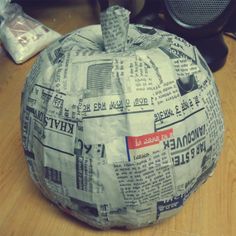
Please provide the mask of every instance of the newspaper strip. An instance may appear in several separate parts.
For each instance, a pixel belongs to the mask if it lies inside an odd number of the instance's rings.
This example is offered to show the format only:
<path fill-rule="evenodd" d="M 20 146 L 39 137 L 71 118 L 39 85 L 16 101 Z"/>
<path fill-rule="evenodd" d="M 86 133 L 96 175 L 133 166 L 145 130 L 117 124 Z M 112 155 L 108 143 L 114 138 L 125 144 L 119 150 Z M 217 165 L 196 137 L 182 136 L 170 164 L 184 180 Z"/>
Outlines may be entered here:
<path fill-rule="evenodd" d="M 41 54 L 28 76 L 22 96 L 21 124 L 23 144 L 31 175 L 34 181 L 48 198 L 54 202 L 64 211 L 93 226 L 104 229 L 115 227 L 135 228 L 149 225 L 176 214 L 182 207 L 191 194 L 206 180 L 215 167 L 222 148 L 224 127 L 223 119 L 218 92 L 212 74 L 196 48 L 177 36 L 150 27 L 139 25 L 130 25 L 128 33 L 128 49 L 124 52 L 103 52 L 101 27 L 97 25 L 80 29 L 58 40 Z"/>

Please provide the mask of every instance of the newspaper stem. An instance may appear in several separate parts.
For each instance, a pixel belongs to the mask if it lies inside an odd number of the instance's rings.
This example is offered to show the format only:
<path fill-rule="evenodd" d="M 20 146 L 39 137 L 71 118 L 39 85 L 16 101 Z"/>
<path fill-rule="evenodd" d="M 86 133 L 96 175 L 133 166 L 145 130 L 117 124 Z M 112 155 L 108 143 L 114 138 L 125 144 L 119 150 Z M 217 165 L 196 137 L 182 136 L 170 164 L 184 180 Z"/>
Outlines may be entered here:
<path fill-rule="evenodd" d="M 117 5 L 115 5 L 110 7 L 105 11 L 100 13 L 100 18 L 102 31 L 105 51 L 110 52 L 121 52 L 127 50 L 127 42 L 129 23 L 129 18 L 130 12 L 124 8 L 121 7 Z"/>

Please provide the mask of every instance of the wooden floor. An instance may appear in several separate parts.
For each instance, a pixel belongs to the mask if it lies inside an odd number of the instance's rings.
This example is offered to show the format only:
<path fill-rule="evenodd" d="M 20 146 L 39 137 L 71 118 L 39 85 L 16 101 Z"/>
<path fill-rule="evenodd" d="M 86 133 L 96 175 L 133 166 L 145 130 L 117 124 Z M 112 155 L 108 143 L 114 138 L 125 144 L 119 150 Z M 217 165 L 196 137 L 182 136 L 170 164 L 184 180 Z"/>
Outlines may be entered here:
<path fill-rule="evenodd" d="M 226 127 L 224 149 L 214 175 L 192 196 L 183 209 L 177 216 L 169 219 L 158 225 L 138 230 L 130 231 L 117 230 L 103 231 L 95 230 L 76 220 L 64 214 L 42 196 L 30 179 L 23 153 L 21 144 L 19 120 L 20 97 L 26 75 L 34 62 L 35 58 L 22 65 L 15 65 L 0 46 L 0 236 L 7 236 L 52 236 L 72 235 L 87 236 L 111 236 L 115 235 L 160 236 L 236 236 L 236 230 L 236 41 L 226 37 L 226 41 L 229 48 L 229 56 L 226 65 L 219 71 L 215 75 L 221 97 Z M 72 0 L 65 4 L 61 3 L 57 5 L 55 0 L 47 8 L 38 6 L 26 7 L 26 11 L 49 26 L 63 34 L 71 31 L 79 27 L 98 22 L 97 11 L 92 9 L 84 0 L 74 5 Z"/>

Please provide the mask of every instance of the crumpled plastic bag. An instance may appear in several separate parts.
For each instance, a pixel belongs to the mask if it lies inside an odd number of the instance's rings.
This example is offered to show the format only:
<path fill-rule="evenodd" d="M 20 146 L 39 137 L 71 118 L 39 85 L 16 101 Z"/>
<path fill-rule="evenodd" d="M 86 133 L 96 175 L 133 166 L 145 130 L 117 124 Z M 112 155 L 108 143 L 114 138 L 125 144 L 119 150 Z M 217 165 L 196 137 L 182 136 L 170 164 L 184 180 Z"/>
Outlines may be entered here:
<path fill-rule="evenodd" d="M 61 35 L 34 19 L 29 16 L 23 12 L 21 6 L 15 3 L 10 3 L 10 0 L 0 0 L 0 38 L 5 48 L 9 53 L 16 63 L 19 64 L 24 62 L 39 52 L 55 40 L 59 38 Z"/>
<path fill-rule="evenodd" d="M 195 190 L 205 182 L 216 166 L 223 144 L 224 125 L 219 96 L 213 76 L 198 50 L 183 39 L 169 33 L 148 26 L 127 24 L 129 13 L 124 9 L 114 6 L 101 14 L 102 30 L 100 25 L 89 26 L 75 31 L 58 40 L 41 53 L 28 76 L 22 96 L 21 116 L 22 138 L 24 150 L 32 179 L 44 194 L 48 198 L 65 212 L 97 228 L 106 229 L 113 227 L 138 228 L 156 223 L 177 213 Z"/>

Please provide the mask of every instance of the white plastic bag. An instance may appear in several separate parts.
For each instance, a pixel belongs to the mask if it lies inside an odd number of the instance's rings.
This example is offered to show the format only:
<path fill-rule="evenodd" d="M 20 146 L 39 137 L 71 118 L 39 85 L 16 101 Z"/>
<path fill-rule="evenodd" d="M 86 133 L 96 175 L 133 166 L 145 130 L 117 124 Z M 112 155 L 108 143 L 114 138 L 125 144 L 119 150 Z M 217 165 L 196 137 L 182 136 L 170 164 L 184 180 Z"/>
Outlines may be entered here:
<path fill-rule="evenodd" d="M 24 13 L 19 5 L 14 3 L 10 3 L 10 0 L 0 0 L 0 38 L 5 48 L 9 53 L 17 64 L 23 63 L 43 49 L 56 39 L 60 37 L 60 34 L 47 27 Z"/>

